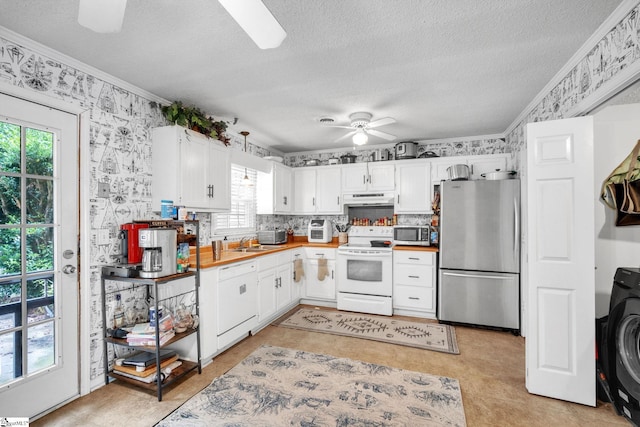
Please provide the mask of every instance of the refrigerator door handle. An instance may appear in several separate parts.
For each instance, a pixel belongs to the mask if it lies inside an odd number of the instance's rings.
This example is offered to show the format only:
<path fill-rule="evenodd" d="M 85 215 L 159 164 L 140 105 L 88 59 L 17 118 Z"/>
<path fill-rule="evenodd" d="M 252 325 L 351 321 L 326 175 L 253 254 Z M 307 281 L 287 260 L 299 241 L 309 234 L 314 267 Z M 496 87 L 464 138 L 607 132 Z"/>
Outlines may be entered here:
<path fill-rule="evenodd" d="M 502 276 L 484 275 L 464 274 L 449 272 L 443 272 L 443 275 L 459 277 L 473 278 L 482 279 L 488 279 L 503 280 L 507 279 L 508 280 L 512 280 L 512 278 L 507 276 Z"/>
<path fill-rule="evenodd" d="M 518 243 L 519 233 L 519 218 L 518 199 L 514 197 L 514 250 L 514 254 L 518 254 L 519 255 L 518 247 L 519 241 Z"/>

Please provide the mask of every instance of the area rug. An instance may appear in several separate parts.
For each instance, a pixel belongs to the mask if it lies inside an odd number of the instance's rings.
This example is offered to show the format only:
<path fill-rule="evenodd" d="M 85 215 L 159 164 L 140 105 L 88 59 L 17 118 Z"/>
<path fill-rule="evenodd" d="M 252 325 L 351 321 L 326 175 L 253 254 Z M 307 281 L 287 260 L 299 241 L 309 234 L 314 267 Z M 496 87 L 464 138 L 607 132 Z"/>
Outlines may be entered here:
<path fill-rule="evenodd" d="M 361 338 L 414 347 L 454 354 L 459 354 L 454 328 L 452 326 L 434 323 L 424 323 L 399 320 L 391 317 L 336 311 L 301 309 L 276 325 L 280 326 Z"/>
<path fill-rule="evenodd" d="M 225 374 L 215 379 L 210 385 L 190 399 L 159 423 L 158 427 L 211 426 L 258 427 L 294 426 L 466 426 L 459 380 L 325 355 L 278 347 L 262 346 Z"/>

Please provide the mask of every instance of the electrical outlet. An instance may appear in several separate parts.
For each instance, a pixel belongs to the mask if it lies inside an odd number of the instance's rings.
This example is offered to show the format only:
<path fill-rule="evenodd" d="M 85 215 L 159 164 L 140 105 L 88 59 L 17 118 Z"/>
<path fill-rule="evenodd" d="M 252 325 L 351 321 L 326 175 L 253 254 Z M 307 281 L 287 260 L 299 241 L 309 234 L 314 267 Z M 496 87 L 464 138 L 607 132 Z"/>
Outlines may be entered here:
<path fill-rule="evenodd" d="M 109 230 L 107 229 L 98 229 L 97 232 L 97 244 L 100 245 L 105 245 L 109 243 L 110 242 L 109 235 Z"/>

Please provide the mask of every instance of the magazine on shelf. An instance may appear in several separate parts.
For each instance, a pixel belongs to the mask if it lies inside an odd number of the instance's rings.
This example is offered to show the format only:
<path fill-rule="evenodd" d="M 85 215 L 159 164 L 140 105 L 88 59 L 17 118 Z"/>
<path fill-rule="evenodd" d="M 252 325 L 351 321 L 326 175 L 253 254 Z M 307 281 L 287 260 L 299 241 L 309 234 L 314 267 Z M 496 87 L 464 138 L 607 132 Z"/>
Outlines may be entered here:
<path fill-rule="evenodd" d="M 156 346 L 156 338 L 154 333 L 153 335 L 139 336 L 127 336 L 127 343 L 132 346 Z M 166 342 L 175 336 L 175 331 L 171 330 L 172 331 L 163 332 L 159 334 L 160 346 L 164 345 Z"/>

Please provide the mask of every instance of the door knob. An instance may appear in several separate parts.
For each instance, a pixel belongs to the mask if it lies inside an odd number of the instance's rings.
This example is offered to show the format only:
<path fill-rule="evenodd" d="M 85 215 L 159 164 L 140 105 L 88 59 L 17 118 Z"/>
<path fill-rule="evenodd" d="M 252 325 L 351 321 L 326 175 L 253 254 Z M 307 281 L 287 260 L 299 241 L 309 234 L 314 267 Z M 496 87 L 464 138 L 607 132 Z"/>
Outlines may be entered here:
<path fill-rule="evenodd" d="M 72 265 L 66 265 L 62 268 L 62 272 L 66 274 L 74 274 L 76 271 L 76 267 Z"/>

